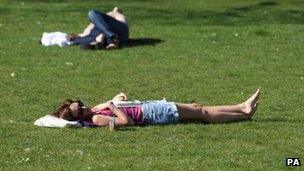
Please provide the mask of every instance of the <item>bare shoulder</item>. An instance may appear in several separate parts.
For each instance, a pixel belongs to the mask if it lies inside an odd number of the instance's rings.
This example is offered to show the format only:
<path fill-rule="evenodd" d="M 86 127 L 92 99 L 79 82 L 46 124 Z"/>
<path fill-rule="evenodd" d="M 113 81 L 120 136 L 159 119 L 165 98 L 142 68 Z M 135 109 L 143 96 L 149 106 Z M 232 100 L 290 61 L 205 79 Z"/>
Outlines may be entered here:
<path fill-rule="evenodd" d="M 123 15 L 125 14 L 123 14 L 117 10 L 114 9 L 113 11 L 109 11 L 107 14 L 107 15 L 112 17 L 117 20 L 126 24 L 127 24 L 126 17 Z"/>
<path fill-rule="evenodd" d="M 127 24 L 126 17 L 122 14 L 118 12 L 116 13 L 115 14 L 115 19 L 126 24 Z"/>

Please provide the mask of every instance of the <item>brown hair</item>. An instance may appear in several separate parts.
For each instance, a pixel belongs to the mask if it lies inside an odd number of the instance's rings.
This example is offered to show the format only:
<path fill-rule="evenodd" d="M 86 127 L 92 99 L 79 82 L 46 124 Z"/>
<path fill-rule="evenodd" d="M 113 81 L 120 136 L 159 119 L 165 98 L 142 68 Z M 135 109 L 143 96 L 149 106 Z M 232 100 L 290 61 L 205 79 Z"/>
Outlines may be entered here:
<path fill-rule="evenodd" d="M 91 120 L 93 116 L 93 111 L 92 113 L 91 108 L 85 108 L 83 104 L 80 100 L 75 100 L 67 99 L 59 106 L 53 114 L 54 116 L 71 121 L 80 120 L 84 120 L 89 121 Z M 71 110 L 70 105 L 73 103 L 78 103 L 79 106 L 80 104 L 80 108 L 76 111 L 72 111 L 72 108 Z"/>
<path fill-rule="evenodd" d="M 70 106 L 74 101 L 70 99 L 68 99 L 64 101 L 56 110 L 53 114 L 54 116 L 65 119 L 70 120 L 77 120 L 77 118 L 73 118 L 75 117 L 72 114 L 72 110 L 71 112 Z"/>

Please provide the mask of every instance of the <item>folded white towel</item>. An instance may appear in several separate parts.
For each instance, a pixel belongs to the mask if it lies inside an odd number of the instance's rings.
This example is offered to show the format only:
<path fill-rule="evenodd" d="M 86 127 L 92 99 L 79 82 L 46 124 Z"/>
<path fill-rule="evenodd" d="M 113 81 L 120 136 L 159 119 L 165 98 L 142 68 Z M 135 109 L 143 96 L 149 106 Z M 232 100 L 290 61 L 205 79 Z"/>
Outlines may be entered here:
<path fill-rule="evenodd" d="M 51 115 L 47 115 L 38 119 L 34 122 L 34 125 L 44 127 L 56 127 L 60 128 L 67 127 L 82 127 L 82 126 L 79 122 L 73 121 L 68 121 L 64 119 L 60 118 Z"/>
<path fill-rule="evenodd" d="M 50 32 L 52 33 L 44 32 L 41 39 L 41 41 L 42 45 L 47 46 L 52 46 L 57 45 L 61 47 L 63 47 L 71 44 L 72 43 L 68 40 L 67 35 L 66 33 L 60 32 L 56 31 L 58 32 Z"/>

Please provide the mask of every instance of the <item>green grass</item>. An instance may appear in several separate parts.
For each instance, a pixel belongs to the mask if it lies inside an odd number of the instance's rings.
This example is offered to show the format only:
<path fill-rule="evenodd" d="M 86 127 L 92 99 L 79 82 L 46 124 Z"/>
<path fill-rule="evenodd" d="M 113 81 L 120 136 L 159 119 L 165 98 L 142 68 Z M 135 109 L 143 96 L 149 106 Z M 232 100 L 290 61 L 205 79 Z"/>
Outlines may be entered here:
<path fill-rule="evenodd" d="M 299 0 L 276 1 L 238 0 L 227 1 L 215 0 L 198 1 L 188 0 L 161 1 L 131 0 L 118 1 L 44 0 L 0 0 L 0 144 L 0 170 L 90 170 L 236 170 L 285 170 L 285 157 L 300 157 L 303 165 L 304 109 L 304 71 L 304 47 L 304 3 Z M 180 102 L 198 101 L 206 105 L 215 105 L 236 103 L 244 100 L 259 87 L 262 91 L 259 109 L 252 121 L 218 125 L 188 124 L 161 126 L 131 127 L 112 132 L 106 128 L 88 129 L 61 129 L 39 128 L 33 125 L 34 120 L 53 111 L 60 102 L 67 98 L 78 98 L 91 105 L 107 100 L 120 91 L 126 92 L 133 99 L 145 100 L 167 98 L 165 99 Z M 44 31 L 81 32 L 87 23 L 87 12 L 91 9 L 108 10 L 117 5 L 122 8 L 129 20 L 132 38 L 139 40 L 147 39 L 154 40 L 154 45 L 145 44 L 114 51 L 85 51 L 75 47 L 62 48 L 56 47 L 43 47 L 37 43 Z M 15 77 L 10 77 L 11 73 L 15 73 Z M 72 62 L 72 66 L 65 63 Z"/>

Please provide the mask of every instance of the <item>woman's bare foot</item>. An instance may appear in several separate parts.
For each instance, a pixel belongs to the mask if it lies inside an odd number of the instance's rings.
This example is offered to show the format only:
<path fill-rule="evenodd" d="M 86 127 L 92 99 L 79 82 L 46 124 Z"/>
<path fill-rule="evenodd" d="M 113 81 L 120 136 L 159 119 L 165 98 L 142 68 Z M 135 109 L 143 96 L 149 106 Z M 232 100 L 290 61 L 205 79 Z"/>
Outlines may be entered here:
<path fill-rule="evenodd" d="M 249 121 L 250 120 L 256 111 L 258 107 L 259 103 L 257 102 L 254 106 L 251 112 L 247 115 L 245 116 L 248 116 Z"/>
<path fill-rule="evenodd" d="M 258 103 L 260 92 L 259 88 L 250 98 L 243 103 L 242 104 L 242 112 L 247 115 L 249 115 L 249 117 L 253 117 L 252 116 L 257 108 L 258 104 Z"/>

